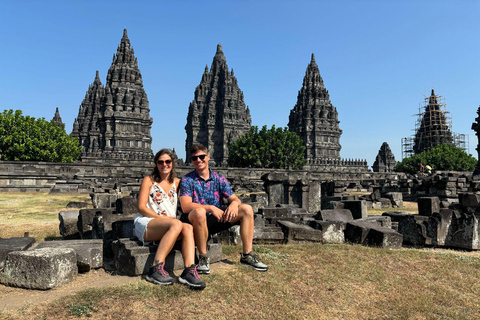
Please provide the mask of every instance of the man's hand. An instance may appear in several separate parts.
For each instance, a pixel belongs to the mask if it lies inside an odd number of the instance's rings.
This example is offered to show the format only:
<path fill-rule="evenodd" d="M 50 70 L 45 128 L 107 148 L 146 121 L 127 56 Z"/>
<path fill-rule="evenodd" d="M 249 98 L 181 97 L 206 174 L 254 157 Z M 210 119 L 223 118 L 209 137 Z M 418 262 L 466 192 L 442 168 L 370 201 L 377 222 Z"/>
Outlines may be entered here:
<path fill-rule="evenodd" d="M 215 206 L 212 205 L 211 208 L 212 206 L 211 211 L 213 216 L 214 215 L 217 219 L 219 221 L 223 221 L 221 220 L 224 214 L 224 211 L 220 209 Z"/>
<path fill-rule="evenodd" d="M 223 214 L 222 219 L 219 221 L 224 222 L 231 222 L 237 218 L 238 214 L 238 208 L 239 204 L 235 201 L 231 203 L 230 204 L 227 208 Z"/>

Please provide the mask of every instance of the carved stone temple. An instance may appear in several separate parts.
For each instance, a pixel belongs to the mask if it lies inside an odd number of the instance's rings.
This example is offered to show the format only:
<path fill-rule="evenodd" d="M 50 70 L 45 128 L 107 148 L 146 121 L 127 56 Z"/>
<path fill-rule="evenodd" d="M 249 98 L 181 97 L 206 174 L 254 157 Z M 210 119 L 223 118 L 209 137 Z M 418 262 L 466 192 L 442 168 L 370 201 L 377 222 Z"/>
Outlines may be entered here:
<path fill-rule="evenodd" d="M 85 161 L 97 159 L 116 159 L 134 161 L 151 161 L 153 157 L 151 146 L 152 139 L 150 133 L 152 122 L 150 115 L 149 102 L 143 86 L 143 82 L 136 58 L 125 28 L 120 44 L 117 49 L 117 53 L 113 55 L 113 61 L 108 71 L 105 88 L 102 84 L 97 70 L 94 81 L 89 87 L 79 109 L 78 117 L 74 121 L 72 136 L 79 137 L 82 148 L 81 160 Z"/>
<path fill-rule="evenodd" d="M 372 167 L 374 173 L 375 172 L 383 172 L 381 173 L 389 172 L 393 172 L 393 170 L 396 164 L 396 161 L 394 156 L 387 142 L 383 142 L 383 143 L 377 155 L 374 163 Z"/>
<path fill-rule="evenodd" d="M 430 96 L 428 99 L 428 103 L 425 108 L 419 127 L 416 132 L 414 139 L 414 143 L 413 147 L 414 155 L 430 149 L 441 144 L 453 144 L 453 136 L 450 125 L 447 120 L 447 112 L 441 108 L 445 105 L 439 101 L 440 97 L 435 94 L 433 88 Z"/>
<path fill-rule="evenodd" d="M 190 103 L 188 112 L 187 121 L 185 128 L 187 135 L 185 146 L 186 150 L 186 162 L 190 163 L 190 157 L 189 150 L 193 143 L 198 142 L 203 144 L 208 148 L 211 158 L 216 166 L 225 166 L 228 158 L 228 144 L 247 132 L 251 126 L 251 118 L 249 108 L 245 105 L 243 93 L 239 88 L 233 69 L 229 71 L 223 51 L 222 46 L 218 43 L 216 52 L 210 70 L 206 65 L 200 84 L 196 87 L 194 95 L 194 100 Z"/>
<path fill-rule="evenodd" d="M 309 164 L 321 159 L 326 159 L 339 160 L 341 147 L 339 142 L 342 131 L 339 127 L 338 114 L 337 110 L 331 103 L 328 91 L 325 87 L 316 62 L 314 54 L 312 54 L 311 61 L 308 66 L 305 75 L 302 88 L 299 91 L 296 104 L 290 113 L 288 126 L 290 131 L 297 133 L 304 142 L 306 149 L 305 156 Z"/>
<path fill-rule="evenodd" d="M 63 123 L 57 106 L 54 117 L 53 116 L 52 120 L 58 127 L 63 128 L 64 128 L 64 124 Z"/>
<path fill-rule="evenodd" d="M 477 145 L 476 149 L 477 153 L 477 157 L 478 161 L 476 165 L 474 170 L 473 175 L 478 177 L 480 174 L 480 105 L 477 111 L 477 118 L 475 118 L 475 122 L 473 123 L 471 129 L 476 132 L 475 133 L 477 137 Z"/>

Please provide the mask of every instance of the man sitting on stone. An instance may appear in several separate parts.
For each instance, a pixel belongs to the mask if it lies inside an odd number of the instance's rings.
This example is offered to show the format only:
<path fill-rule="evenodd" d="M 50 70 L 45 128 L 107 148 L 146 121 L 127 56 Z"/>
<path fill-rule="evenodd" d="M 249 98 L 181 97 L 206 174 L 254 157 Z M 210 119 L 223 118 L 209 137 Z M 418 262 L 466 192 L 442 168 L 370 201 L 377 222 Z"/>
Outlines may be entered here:
<path fill-rule="evenodd" d="M 252 251 L 252 247 L 254 227 L 254 216 L 252 207 L 247 204 L 243 204 L 234 193 L 225 177 L 209 169 L 209 157 L 207 148 L 201 144 L 196 143 L 190 149 L 191 159 L 195 170 L 182 177 L 180 184 L 180 202 L 183 212 L 181 220 L 192 224 L 196 246 L 199 252 L 199 260 L 198 273 L 210 274 L 210 260 L 207 254 L 207 246 L 208 236 L 229 228 L 235 224 L 240 224 L 240 232 L 243 248 L 240 259 L 240 264 L 251 267 L 259 271 L 268 271 L 268 266 L 261 262 Z M 229 204 L 227 208 L 222 207 L 222 198 L 226 198 Z"/>

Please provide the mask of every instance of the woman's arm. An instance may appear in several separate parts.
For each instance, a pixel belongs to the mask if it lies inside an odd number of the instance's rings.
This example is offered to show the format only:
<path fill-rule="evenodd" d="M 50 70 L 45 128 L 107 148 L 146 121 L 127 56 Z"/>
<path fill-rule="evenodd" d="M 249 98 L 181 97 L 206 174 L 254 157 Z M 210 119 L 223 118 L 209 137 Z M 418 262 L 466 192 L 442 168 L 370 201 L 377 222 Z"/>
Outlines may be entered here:
<path fill-rule="evenodd" d="M 150 189 L 153 184 L 152 178 L 150 176 L 146 176 L 143 180 L 141 185 L 139 194 L 138 199 L 138 212 L 144 216 L 147 217 L 156 218 L 161 216 L 158 215 L 152 210 L 147 207 L 147 205 L 149 194 Z"/>

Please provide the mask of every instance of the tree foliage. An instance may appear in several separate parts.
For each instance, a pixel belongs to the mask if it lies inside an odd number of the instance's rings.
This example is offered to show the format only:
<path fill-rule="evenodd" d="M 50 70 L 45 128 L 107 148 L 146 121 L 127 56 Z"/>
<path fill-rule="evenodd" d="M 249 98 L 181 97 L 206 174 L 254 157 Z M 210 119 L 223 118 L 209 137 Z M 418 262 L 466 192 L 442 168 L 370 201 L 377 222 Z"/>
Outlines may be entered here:
<path fill-rule="evenodd" d="M 419 171 L 422 164 L 431 166 L 434 170 L 457 171 L 473 171 L 476 165 L 477 161 L 471 154 L 468 154 L 460 148 L 454 146 L 449 144 L 441 144 L 431 149 L 404 159 L 396 164 L 395 171 L 400 172 L 404 172 L 413 174 Z"/>
<path fill-rule="evenodd" d="M 38 119 L 28 116 L 23 116 L 21 110 L 4 110 L 0 115 L 0 155 L 2 160 L 40 161 L 55 162 L 73 162 L 79 158 L 81 151 L 79 144 L 78 139 L 70 136 L 65 132 L 64 127 L 60 128 L 52 121 L 47 121 L 43 118 Z"/>
<path fill-rule="evenodd" d="M 234 142 L 229 144 L 229 149 L 228 164 L 235 167 L 278 168 L 286 168 L 298 169 L 302 168 L 306 161 L 304 157 L 305 148 L 300 138 L 296 133 L 288 131 L 288 128 L 277 128 L 273 125 L 271 129 L 267 129 L 266 125 L 259 131 L 257 126 L 253 126 L 248 132 Z"/>

